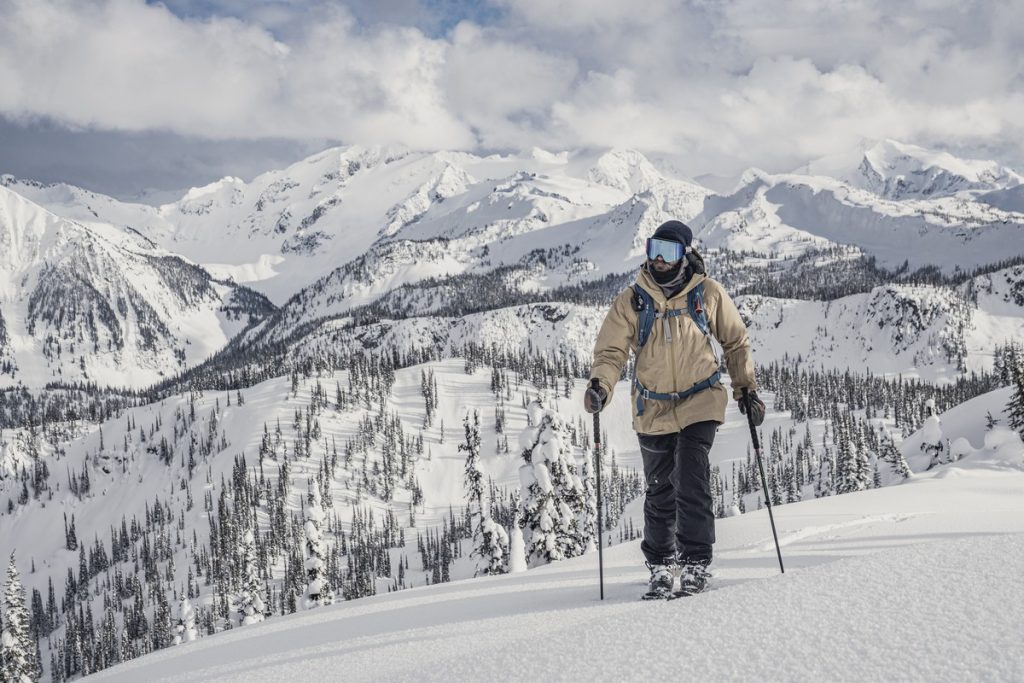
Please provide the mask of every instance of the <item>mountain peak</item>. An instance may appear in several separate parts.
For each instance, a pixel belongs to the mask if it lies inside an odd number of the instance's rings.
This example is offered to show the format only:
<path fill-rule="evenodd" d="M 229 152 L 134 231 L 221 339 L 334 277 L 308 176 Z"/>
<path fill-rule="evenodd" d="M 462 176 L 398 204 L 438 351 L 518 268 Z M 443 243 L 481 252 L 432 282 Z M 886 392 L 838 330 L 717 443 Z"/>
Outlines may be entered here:
<path fill-rule="evenodd" d="M 181 199 L 181 203 L 188 203 L 205 199 L 213 195 L 219 194 L 226 189 L 232 190 L 245 185 L 245 181 L 240 178 L 232 176 L 225 176 L 219 180 L 203 186 L 191 188 Z"/>
<path fill-rule="evenodd" d="M 948 195 L 963 191 L 976 190 L 988 191 L 1016 186 L 1024 182 L 1024 177 L 994 161 L 963 159 L 944 151 L 936 151 L 886 138 L 866 150 L 854 180 L 856 184 L 891 199 Z"/>
<path fill-rule="evenodd" d="M 586 178 L 592 182 L 621 190 L 629 194 L 635 194 L 647 191 L 665 178 L 641 152 L 629 149 L 612 149 L 602 155 L 588 171 Z"/>

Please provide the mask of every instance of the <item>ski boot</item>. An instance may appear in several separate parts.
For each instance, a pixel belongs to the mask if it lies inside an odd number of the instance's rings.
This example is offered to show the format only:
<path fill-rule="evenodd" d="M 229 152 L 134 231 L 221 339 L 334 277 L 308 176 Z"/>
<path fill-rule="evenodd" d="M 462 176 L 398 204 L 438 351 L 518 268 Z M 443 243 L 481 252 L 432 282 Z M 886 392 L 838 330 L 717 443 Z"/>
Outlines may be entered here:
<path fill-rule="evenodd" d="M 708 582 L 712 575 L 707 568 L 710 563 L 711 559 L 691 559 L 682 561 L 680 573 L 680 589 L 674 594 L 678 597 L 694 595 L 702 592 L 707 588 Z"/>
<path fill-rule="evenodd" d="M 673 590 L 678 567 L 667 564 L 653 564 L 647 561 L 646 565 L 651 573 L 649 584 L 649 589 L 642 597 L 643 600 L 656 600 L 660 599 L 664 600 L 671 599 L 675 597 Z"/>

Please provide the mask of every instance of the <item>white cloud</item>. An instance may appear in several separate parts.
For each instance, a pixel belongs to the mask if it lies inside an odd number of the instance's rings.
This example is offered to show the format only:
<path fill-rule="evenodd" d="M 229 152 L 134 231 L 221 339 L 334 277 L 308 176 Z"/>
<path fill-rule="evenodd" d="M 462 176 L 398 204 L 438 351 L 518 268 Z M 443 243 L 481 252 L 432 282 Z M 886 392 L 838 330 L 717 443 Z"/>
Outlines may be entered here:
<path fill-rule="evenodd" d="M 446 50 L 445 43 L 428 39 L 416 29 L 389 27 L 367 33 L 356 31 L 347 12 L 320 13 L 299 44 L 286 45 L 275 40 L 265 29 L 234 19 L 182 20 L 161 6 L 148 6 L 137 0 L 110 0 L 94 4 L 56 1 L 12 0 L 0 3 L 0 12 L 9 19 L 0 24 L 0 73 L 5 81 L 0 93 L 0 111 L 9 116 L 44 116 L 74 126 L 136 130 L 160 129 L 215 138 L 274 136 L 346 138 L 369 142 L 392 141 L 414 146 L 466 147 L 474 142 L 467 129 L 445 106 L 444 95 L 437 86 Z"/>
<path fill-rule="evenodd" d="M 1024 31 L 1019 0 L 909 0 L 903 4 L 874 0 L 736 0 L 729 2 L 650 0 L 638 6 L 616 0 L 493 0 L 503 17 L 484 27 L 464 21 L 442 37 L 429 37 L 417 28 L 385 23 L 363 24 L 343 5 L 303 0 L 289 17 L 287 3 L 273 2 L 248 15 L 232 0 L 234 17 L 185 18 L 138 0 L 0 0 L 0 114 L 8 117 L 45 116 L 70 126 L 141 131 L 160 130 L 219 139 L 240 137 L 331 138 L 349 142 L 396 142 L 416 148 L 552 148 L 624 146 L 680 156 L 687 172 L 734 173 L 749 164 L 780 170 L 810 158 L 844 151 L 866 139 L 891 137 L 922 145 L 994 151 L 1011 160 L 1024 160 Z M 421 26 L 424 3 L 405 0 L 380 16 L 395 21 L 407 10 Z"/>

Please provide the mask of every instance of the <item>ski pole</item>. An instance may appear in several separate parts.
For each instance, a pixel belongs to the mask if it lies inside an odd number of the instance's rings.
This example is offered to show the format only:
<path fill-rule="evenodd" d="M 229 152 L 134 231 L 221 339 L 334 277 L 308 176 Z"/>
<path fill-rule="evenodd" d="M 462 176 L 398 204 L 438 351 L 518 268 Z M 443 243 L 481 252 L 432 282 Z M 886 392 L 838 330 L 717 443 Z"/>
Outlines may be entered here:
<path fill-rule="evenodd" d="M 764 493 L 765 501 L 769 516 L 780 568 L 780 572 L 784 573 L 783 562 L 772 511 L 771 502 L 761 455 L 761 450 L 758 437 L 755 426 L 753 422 L 753 418 L 749 393 L 747 388 L 742 389 L 744 403 L 746 408 L 746 414 L 755 452 L 755 458 L 757 462 Z"/>
<path fill-rule="evenodd" d="M 597 490 L 597 528 L 599 559 L 600 600 L 604 600 L 603 577 L 603 528 L 601 487 L 601 460 L 600 411 L 604 406 L 598 406 L 598 410 L 594 414 L 594 444 Z M 596 397 L 600 396 L 599 390 L 600 386 L 596 378 L 591 381 L 591 389 Z"/>

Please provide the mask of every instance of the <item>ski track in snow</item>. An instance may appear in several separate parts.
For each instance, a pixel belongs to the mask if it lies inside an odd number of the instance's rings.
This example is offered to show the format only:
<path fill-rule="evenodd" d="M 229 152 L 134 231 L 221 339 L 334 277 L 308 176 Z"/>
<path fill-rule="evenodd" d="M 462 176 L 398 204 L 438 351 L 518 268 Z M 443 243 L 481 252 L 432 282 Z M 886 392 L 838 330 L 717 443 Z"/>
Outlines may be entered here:
<path fill-rule="evenodd" d="M 882 523 L 897 523 L 905 521 L 916 515 L 910 514 L 885 514 L 881 515 L 870 515 L 844 522 L 820 526 L 810 526 L 791 533 L 780 535 L 779 540 L 780 546 L 784 546 L 815 537 L 838 538 L 836 532 L 866 525 L 872 525 Z M 774 549 L 774 540 L 770 543 L 758 545 L 751 549 L 763 552 Z"/>

